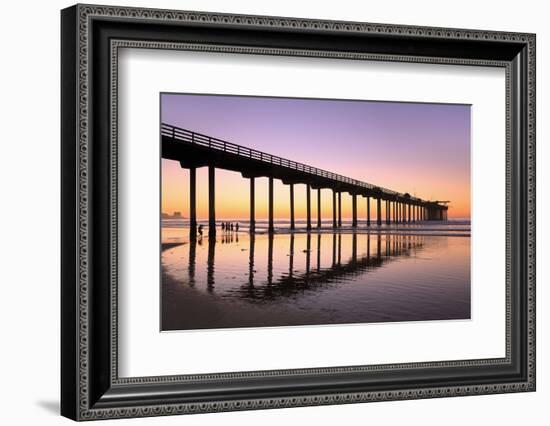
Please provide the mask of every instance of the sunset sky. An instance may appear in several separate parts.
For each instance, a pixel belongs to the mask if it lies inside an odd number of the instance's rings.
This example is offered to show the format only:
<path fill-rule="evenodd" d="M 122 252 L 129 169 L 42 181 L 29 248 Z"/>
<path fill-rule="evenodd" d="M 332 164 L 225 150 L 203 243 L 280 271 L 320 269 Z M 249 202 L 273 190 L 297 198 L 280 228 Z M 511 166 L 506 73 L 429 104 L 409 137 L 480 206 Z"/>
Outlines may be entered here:
<path fill-rule="evenodd" d="M 203 95 L 161 94 L 161 122 L 215 137 L 404 193 L 431 200 L 450 200 L 449 218 L 470 218 L 470 105 L 460 105 L 328 100 Z M 249 181 L 238 173 L 216 169 L 216 216 L 220 219 L 249 218 Z M 189 211 L 189 171 L 181 168 L 178 162 L 162 159 L 162 212 L 172 214 L 177 211 L 187 218 Z M 197 219 L 206 219 L 208 215 L 208 180 L 206 167 L 197 170 Z M 275 218 L 289 218 L 289 188 L 275 179 Z M 268 178 L 256 178 L 256 218 L 267 218 Z M 295 209 L 297 218 L 305 217 L 305 185 L 295 185 Z M 330 190 L 326 189 L 321 192 L 322 218 L 332 218 L 332 196 Z M 351 196 L 342 194 L 343 218 L 351 218 Z M 359 219 L 366 215 L 366 203 L 359 197 L 358 209 Z M 312 191 L 312 216 L 316 217 L 317 191 Z M 371 204 L 371 217 L 376 214 Z"/>

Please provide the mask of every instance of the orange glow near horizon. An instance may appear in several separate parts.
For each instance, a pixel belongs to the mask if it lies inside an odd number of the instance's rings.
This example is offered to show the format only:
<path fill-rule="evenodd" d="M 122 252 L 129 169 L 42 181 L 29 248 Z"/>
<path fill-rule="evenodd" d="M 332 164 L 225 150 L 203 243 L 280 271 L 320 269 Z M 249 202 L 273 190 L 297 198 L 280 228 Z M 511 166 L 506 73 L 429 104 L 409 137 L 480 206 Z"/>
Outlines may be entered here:
<path fill-rule="evenodd" d="M 458 180 L 455 184 L 452 178 L 437 180 L 426 173 L 416 173 L 414 177 L 415 189 L 405 188 L 403 176 L 400 177 L 391 169 L 388 173 L 378 173 L 380 180 L 386 182 L 386 187 L 403 192 L 407 192 L 424 199 L 434 199 L 434 194 L 446 194 L 447 199 L 451 201 L 448 213 L 449 218 L 470 219 L 470 198 L 469 181 L 466 185 Z M 249 179 L 243 178 L 239 173 L 216 168 L 216 219 L 248 219 L 250 202 L 249 195 Z M 171 215 L 175 212 L 180 212 L 183 217 L 189 217 L 189 171 L 180 167 L 177 161 L 162 159 L 162 212 Z M 287 219 L 290 214 L 290 203 L 289 186 L 274 179 L 274 219 Z M 197 169 L 197 219 L 204 220 L 208 218 L 208 178 L 207 167 Z M 256 178 L 255 186 L 256 194 L 255 210 L 257 219 L 268 219 L 268 178 Z M 306 219 L 306 186 L 298 184 L 295 187 L 295 219 Z M 332 219 L 332 191 L 324 188 L 321 192 L 321 219 Z M 344 219 L 352 219 L 352 197 L 346 193 L 342 193 L 342 215 Z M 311 208 L 313 222 L 317 217 L 317 190 L 311 189 Z M 366 218 L 366 199 L 358 196 L 358 216 L 360 220 Z M 376 202 L 371 198 L 371 218 L 376 217 Z M 382 217 L 385 217 L 385 203 L 382 203 Z"/>

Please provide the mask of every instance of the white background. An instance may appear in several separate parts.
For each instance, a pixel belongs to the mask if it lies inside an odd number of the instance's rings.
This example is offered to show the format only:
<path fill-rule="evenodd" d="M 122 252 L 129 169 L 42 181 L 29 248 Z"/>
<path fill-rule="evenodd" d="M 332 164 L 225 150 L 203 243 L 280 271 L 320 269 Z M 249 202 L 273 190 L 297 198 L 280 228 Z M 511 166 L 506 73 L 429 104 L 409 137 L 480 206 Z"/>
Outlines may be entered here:
<path fill-rule="evenodd" d="M 119 374 L 124 377 L 317 367 L 505 357 L 505 71 L 501 68 L 331 60 L 312 58 L 228 55 L 216 53 L 123 49 L 119 55 L 119 185 L 121 197 L 119 201 Z M 414 322 L 246 329 L 159 333 L 159 207 L 150 200 L 159 200 L 158 100 L 160 92 L 215 93 L 420 102 L 472 103 L 471 145 L 473 194 L 472 235 L 472 320 Z M 213 348 L 225 348 L 223 358 Z M 492 256 L 484 255 L 489 248 Z"/>
<path fill-rule="evenodd" d="M 3 4 L 2 43 L 2 62 L 0 84 L 2 123 L 0 127 L 0 164 L 2 204 L 0 227 L 2 254 L 0 311 L 2 342 L 0 369 L 3 424 L 68 424 L 68 420 L 57 417 L 59 385 L 59 9 L 71 3 L 53 0 L 48 2 L 14 2 Z M 213 424 L 246 425 L 308 422 L 318 424 L 351 423 L 433 425 L 460 425 L 487 422 L 504 425 L 527 424 L 548 424 L 548 402 L 550 398 L 550 374 L 548 345 L 550 328 L 548 281 L 550 251 L 543 241 L 550 236 L 548 226 L 542 219 L 550 215 L 548 201 L 543 192 L 550 183 L 549 169 L 542 166 L 550 160 L 550 152 L 547 143 L 549 126 L 543 118 L 550 115 L 548 85 L 544 77 L 550 75 L 550 29 L 547 25 L 547 12 L 542 1 L 464 1 L 444 4 L 439 1 L 354 2 L 343 0 L 331 2 L 284 0 L 257 2 L 240 0 L 164 1 L 125 1 L 121 3 L 143 6 L 378 22 L 537 32 L 538 100 L 538 242 L 538 391 L 534 393 L 307 408 L 149 419 L 119 420 L 120 424 L 172 424 L 207 425 Z M 119 3 L 105 0 L 108 5 Z"/>

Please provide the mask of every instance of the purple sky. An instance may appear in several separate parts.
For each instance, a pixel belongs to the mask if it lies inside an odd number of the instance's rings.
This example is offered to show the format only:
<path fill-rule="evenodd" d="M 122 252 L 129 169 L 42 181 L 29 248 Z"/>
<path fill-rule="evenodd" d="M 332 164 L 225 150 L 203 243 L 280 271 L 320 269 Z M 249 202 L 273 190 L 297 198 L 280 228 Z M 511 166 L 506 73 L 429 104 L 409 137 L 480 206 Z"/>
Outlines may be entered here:
<path fill-rule="evenodd" d="M 470 217 L 470 105 L 353 101 L 201 95 L 161 94 L 161 118 L 163 122 L 226 140 L 402 192 L 408 192 L 427 199 L 452 200 L 454 208 L 448 214 L 457 217 Z"/>

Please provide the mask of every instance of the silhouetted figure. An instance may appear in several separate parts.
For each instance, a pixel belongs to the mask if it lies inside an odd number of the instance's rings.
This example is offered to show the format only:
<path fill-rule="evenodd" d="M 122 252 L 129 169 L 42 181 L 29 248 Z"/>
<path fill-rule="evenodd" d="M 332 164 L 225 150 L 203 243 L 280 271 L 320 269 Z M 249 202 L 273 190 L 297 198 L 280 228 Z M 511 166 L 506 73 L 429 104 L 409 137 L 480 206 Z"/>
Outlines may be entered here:
<path fill-rule="evenodd" d="M 198 230 L 199 236 L 202 237 L 203 235 L 203 225 L 201 225 L 203 224 L 199 225 Z"/>

